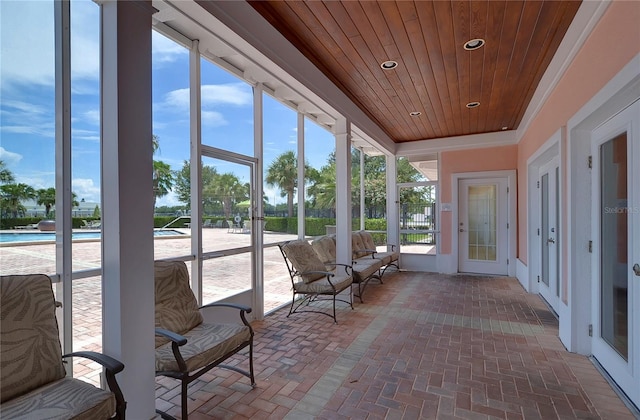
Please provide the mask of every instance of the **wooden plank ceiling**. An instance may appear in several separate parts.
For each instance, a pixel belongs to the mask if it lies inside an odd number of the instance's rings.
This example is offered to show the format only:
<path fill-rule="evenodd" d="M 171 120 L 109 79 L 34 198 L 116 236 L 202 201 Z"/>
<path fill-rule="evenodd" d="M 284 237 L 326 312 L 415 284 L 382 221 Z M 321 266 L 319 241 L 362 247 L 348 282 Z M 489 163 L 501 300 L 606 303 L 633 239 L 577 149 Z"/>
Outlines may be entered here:
<path fill-rule="evenodd" d="M 371 117 L 396 143 L 516 129 L 520 123 L 534 92 L 580 5 L 580 1 L 503 1 L 495 0 L 473 1 L 280 1 L 250 1 L 251 5 Z M 473 51 L 463 49 L 465 42 L 478 38 L 485 40 L 485 46 Z M 380 64 L 388 60 L 396 61 L 398 65 L 394 70 L 383 70 Z M 479 102 L 480 106 L 470 109 L 465 106 L 471 102 Z M 419 116 L 409 116 L 414 111 L 421 112 Z"/>

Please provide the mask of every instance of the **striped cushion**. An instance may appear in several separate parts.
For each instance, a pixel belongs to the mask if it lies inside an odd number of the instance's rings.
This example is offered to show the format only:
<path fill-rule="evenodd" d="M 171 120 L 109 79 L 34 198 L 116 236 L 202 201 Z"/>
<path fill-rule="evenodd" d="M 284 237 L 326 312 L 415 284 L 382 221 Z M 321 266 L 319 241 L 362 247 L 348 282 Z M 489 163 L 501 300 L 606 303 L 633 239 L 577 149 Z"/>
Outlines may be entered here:
<path fill-rule="evenodd" d="M 314 250 L 325 264 L 329 263 L 330 264 L 336 262 L 336 247 L 335 238 L 328 235 L 319 237 L 312 242 L 312 246 Z"/>
<path fill-rule="evenodd" d="M 325 276 L 318 280 L 309 283 L 299 282 L 294 285 L 295 291 L 299 293 L 333 294 L 334 290 L 331 286 L 332 283 L 335 288 L 335 292 L 338 293 L 344 290 L 352 284 L 353 280 L 352 276 L 342 273 L 340 273 L 331 278 L 331 285 Z M 342 269 L 337 271 L 343 271 Z"/>
<path fill-rule="evenodd" d="M 166 329 L 179 334 L 183 334 L 202 323 L 203 319 L 199 311 L 197 302 L 190 287 L 188 270 L 185 263 L 181 261 L 156 261 L 154 265 L 155 271 L 155 326 Z M 164 337 L 156 335 L 155 342 L 156 348 L 171 341 Z"/>
<path fill-rule="evenodd" d="M 0 400 L 3 404 L 2 418 L 4 418 L 4 403 L 8 400 L 65 377 L 57 321 L 55 315 L 55 302 L 50 279 L 47 275 L 16 275 L 0 277 L 0 370 L 1 374 L 0 385 Z"/>
<path fill-rule="evenodd" d="M 191 372 L 207 365 L 213 361 L 220 359 L 226 354 L 252 338 L 248 327 L 240 324 L 210 324 L 202 323 L 183 335 L 187 338 L 187 343 L 180 347 L 180 351 L 187 365 L 187 370 Z M 156 348 L 156 372 L 180 370 L 171 349 L 171 342 Z"/>
<path fill-rule="evenodd" d="M 282 245 L 281 248 L 293 265 L 296 270 L 300 273 L 314 271 L 318 271 L 322 272 L 326 271 L 325 265 L 320 259 L 310 244 L 305 240 L 293 240 Z M 300 275 L 305 283 L 309 283 L 324 277 L 325 275 L 320 273 Z"/>
<path fill-rule="evenodd" d="M 115 413 L 116 403 L 112 393 L 97 388 L 92 385 L 77 379 L 64 378 L 41 387 L 29 393 L 2 403 L 0 418 L 4 419 L 21 420 L 48 419 L 54 420 L 61 419 L 87 420 L 108 419 Z"/>

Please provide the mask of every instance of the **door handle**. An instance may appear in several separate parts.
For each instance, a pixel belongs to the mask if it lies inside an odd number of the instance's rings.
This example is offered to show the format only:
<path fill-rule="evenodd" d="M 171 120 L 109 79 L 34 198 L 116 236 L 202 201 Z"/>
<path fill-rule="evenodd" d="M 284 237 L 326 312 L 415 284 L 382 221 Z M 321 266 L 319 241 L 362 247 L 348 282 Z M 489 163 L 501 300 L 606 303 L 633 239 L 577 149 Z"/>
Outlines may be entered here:
<path fill-rule="evenodd" d="M 551 244 L 555 243 L 555 239 L 553 238 L 548 238 L 547 242 L 549 243 L 553 243 Z"/>
<path fill-rule="evenodd" d="M 461 228 L 460 227 L 459 232 L 465 232 L 465 230 Z"/>
<path fill-rule="evenodd" d="M 640 264 L 636 263 L 635 263 L 633 267 L 634 274 L 637 276 L 640 276 Z"/>

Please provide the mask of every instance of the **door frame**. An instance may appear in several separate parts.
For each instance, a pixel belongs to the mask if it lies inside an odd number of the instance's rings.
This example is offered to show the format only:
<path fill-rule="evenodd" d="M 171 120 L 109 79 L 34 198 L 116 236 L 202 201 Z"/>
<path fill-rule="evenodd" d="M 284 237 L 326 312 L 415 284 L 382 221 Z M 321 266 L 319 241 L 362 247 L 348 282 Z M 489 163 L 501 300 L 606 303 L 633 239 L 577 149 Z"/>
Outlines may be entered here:
<path fill-rule="evenodd" d="M 591 207 L 592 217 L 591 233 L 593 240 L 591 292 L 592 300 L 591 324 L 593 333 L 592 342 L 592 354 L 625 393 L 635 388 L 635 395 L 630 395 L 636 405 L 640 406 L 640 396 L 637 392 L 636 378 L 640 378 L 640 329 L 637 321 L 640 310 L 637 300 L 639 295 L 640 283 L 630 272 L 632 264 L 637 261 L 636 257 L 640 243 L 634 234 L 638 231 L 638 224 L 631 220 L 627 230 L 628 237 L 627 242 L 632 242 L 631 249 L 627 251 L 627 264 L 628 298 L 633 303 L 628 306 L 628 356 L 626 361 L 622 360 L 615 350 L 601 338 L 601 273 L 601 219 L 596 217 L 601 212 L 600 157 L 600 147 L 620 134 L 627 132 L 627 160 L 630 164 L 626 176 L 629 181 L 627 185 L 627 208 L 635 210 L 638 197 L 632 193 L 638 187 L 633 181 L 639 172 L 639 162 L 633 160 L 637 154 L 640 122 L 639 112 L 640 108 L 640 98 L 638 100 L 615 115 L 602 125 L 592 130 L 591 145 L 592 167 L 592 203 Z M 614 120 L 621 117 L 623 121 Z M 606 125 L 614 121 L 612 126 Z M 630 215 L 637 214 L 631 211 Z"/>
<path fill-rule="evenodd" d="M 517 217 L 516 213 L 517 197 L 517 181 L 516 170 L 503 170 L 499 171 L 490 171 L 478 172 L 456 173 L 452 174 L 452 223 L 451 228 L 452 258 L 455 265 L 455 272 L 459 272 L 459 245 L 458 232 L 459 204 L 459 181 L 469 179 L 478 180 L 492 178 L 506 178 L 508 187 L 507 202 L 507 222 L 509 227 L 507 233 L 507 256 L 508 260 L 507 269 L 507 275 L 513 277 L 516 275 L 517 226 Z"/>
<path fill-rule="evenodd" d="M 537 266 L 540 279 L 536 281 L 538 288 L 538 292 L 547 302 L 557 314 L 560 301 L 562 297 L 561 288 L 561 282 L 562 268 L 560 264 L 562 259 L 561 256 L 562 248 L 558 248 L 563 244 L 561 236 L 561 224 L 562 214 L 561 209 L 562 193 L 559 158 L 553 157 L 544 164 L 539 166 L 537 178 L 539 182 L 544 174 L 551 174 L 553 169 L 553 177 L 549 176 L 549 180 L 555 180 L 555 184 L 552 189 L 551 183 L 549 183 L 549 192 L 553 192 L 555 196 L 553 198 L 549 194 L 549 200 L 555 201 L 555 225 L 556 231 L 554 235 L 557 255 L 554 268 L 557 274 L 553 286 L 559 292 L 555 296 L 555 291 L 551 290 L 552 287 L 551 280 L 548 288 L 552 296 L 545 296 L 541 291 L 542 283 L 542 249 L 544 245 L 543 239 L 542 222 L 542 185 L 536 187 L 538 200 L 538 210 L 539 212 L 537 221 L 540 234 L 536 236 L 538 239 L 538 250 L 540 253 Z M 558 168 L 557 173 L 554 168 Z"/>

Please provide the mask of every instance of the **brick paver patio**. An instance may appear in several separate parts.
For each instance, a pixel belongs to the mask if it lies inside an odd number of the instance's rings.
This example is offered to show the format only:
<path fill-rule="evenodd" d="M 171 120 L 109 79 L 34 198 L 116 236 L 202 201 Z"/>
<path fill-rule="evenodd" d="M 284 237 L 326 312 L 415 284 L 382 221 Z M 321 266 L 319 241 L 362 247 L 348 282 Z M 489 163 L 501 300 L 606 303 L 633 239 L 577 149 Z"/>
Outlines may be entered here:
<path fill-rule="evenodd" d="M 514 419 L 588 418 L 593 419 L 630 419 L 635 418 L 587 357 L 566 352 L 558 337 L 558 323 L 538 296 L 526 293 L 516 279 L 469 276 L 450 276 L 426 273 L 393 272 L 385 275 L 384 283 L 368 286 L 364 304 L 354 302 L 354 310 L 341 306 L 336 326 L 329 317 L 315 314 L 295 314 L 288 318 L 286 307 L 253 324 L 256 333 L 254 356 L 257 386 L 252 390 L 246 377 L 223 369 L 214 369 L 190 385 L 190 419 L 288 418 L 293 419 L 417 419 L 421 418 Z M 74 349 L 100 350 L 101 336 L 100 277 L 74 280 Z M 1 273 L 34 272 L 54 273 L 55 269 L 54 247 L 50 244 L 24 247 L 0 248 Z M 265 307 L 274 308 L 290 300 L 290 284 L 278 248 L 269 248 L 265 256 L 265 280 L 273 284 L 266 288 Z M 179 383 L 169 378 L 157 378 L 156 383 L 157 406 L 179 417 Z M 74 268 L 97 268 L 100 264 L 99 242 L 74 243 Z M 156 259 L 188 254 L 189 239 L 156 241 Z M 205 250 L 214 250 L 217 244 L 242 243 L 248 236 L 232 234 L 221 236 L 224 231 L 208 229 Z M 212 299 L 225 291 L 213 280 L 225 274 L 210 266 L 211 279 L 205 279 L 206 294 Z M 99 366 L 75 364 L 74 374 L 94 383 L 98 381 Z M 233 356 L 233 363 L 246 364 L 246 354 Z"/>

